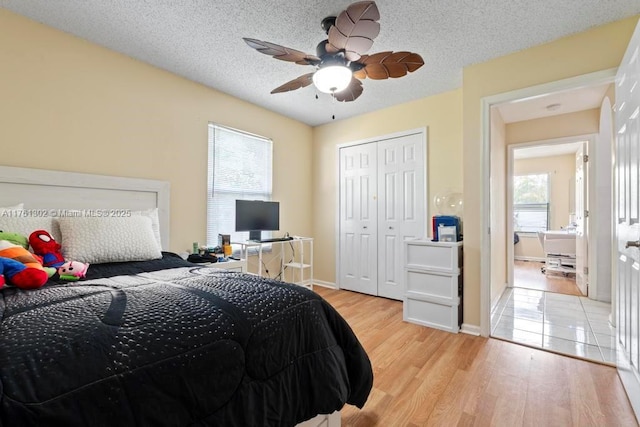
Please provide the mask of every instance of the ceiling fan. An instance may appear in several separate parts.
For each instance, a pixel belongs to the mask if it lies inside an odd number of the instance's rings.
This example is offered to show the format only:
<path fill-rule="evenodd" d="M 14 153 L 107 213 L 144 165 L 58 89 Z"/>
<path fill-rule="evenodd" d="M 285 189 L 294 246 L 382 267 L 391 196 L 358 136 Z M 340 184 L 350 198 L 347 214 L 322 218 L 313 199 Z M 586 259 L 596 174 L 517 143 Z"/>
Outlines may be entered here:
<path fill-rule="evenodd" d="M 420 68 L 425 63 L 419 54 L 403 51 L 396 52 L 388 51 L 366 55 L 380 31 L 380 15 L 375 1 L 360 1 L 350 5 L 336 17 L 332 16 L 323 19 L 321 25 L 329 37 L 317 44 L 315 56 L 293 49 L 268 42 L 244 37 L 245 42 L 251 47 L 262 53 L 280 60 L 292 62 L 301 65 L 311 65 L 317 69 L 313 72 L 305 74 L 282 85 L 271 91 L 272 94 L 290 91 L 305 87 L 313 83 L 321 92 L 330 93 L 336 100 L 344 102 L 353 101 L 359 97 L 363 91 L 361 79 L 369 78 L 378 80 L 401 77 Z"/>

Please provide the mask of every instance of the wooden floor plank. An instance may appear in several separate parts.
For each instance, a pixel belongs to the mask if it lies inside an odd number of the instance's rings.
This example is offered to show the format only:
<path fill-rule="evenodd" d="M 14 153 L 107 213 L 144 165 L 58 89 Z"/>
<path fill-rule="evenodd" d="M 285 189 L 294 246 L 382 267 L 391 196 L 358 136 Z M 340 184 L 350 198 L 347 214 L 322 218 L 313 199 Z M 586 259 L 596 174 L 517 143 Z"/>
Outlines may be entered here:
<path fill-rule="evenodd" d="M 514 287 L 526 288 L 570 295 L 583 296 L 576 283 L 575 275 L 569 275 L 565 277 L 561 274 L 553 273 L 545 274 L 540 271 L 544 263 L 532 261 L 524 261 L 516 260 L 514 263 Z"/>
<path fill-rule="evenodd" d="M 448 426 L 632 426 L 638 425 L 615 368 L 559 355 L 505 341 L 451 333 L 402 322 L 402 302 L 350 292 L 316 287 L 316 291 L 333 305 L 347 320 L 369 354 L 374 370 L 374 388 L 363 410 L 346 404 L 342 411 L 342 426 L 347 427 L 393 426 L 412 427 L 431 425 Z"/>

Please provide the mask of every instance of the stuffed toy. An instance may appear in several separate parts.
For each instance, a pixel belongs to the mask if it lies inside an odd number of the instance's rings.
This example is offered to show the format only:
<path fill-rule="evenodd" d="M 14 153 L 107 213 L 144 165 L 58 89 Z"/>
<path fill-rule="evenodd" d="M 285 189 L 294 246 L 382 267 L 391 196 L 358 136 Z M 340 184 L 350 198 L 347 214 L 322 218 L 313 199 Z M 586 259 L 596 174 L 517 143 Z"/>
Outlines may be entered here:
<path fill-rule="evenodd" d="M 0 231 L 0 257 L 12 259 L 21 263 L 27 267 L 44 271 L 48 278 L 52 276 L 56 273 L 56 268 L 43 267 L 41 262 L 37 257 L 37 256 L 28 251 L 25 246 L 28 246 L 28 238 L 17 233 L 11 233 Z"/>
<path fill-rule="evenodd" d="M 76 281 L 81 278 L 85 277 L 89 264 L 85 264 L 80 262 L 74 261 L 67 261 L 58 268 L 58 272 L 60 279 L 70 281 Z"/>
<path fill-rule="evenodd" d="M 30 234 L 28 241 L 34 253 L 42 258 L 42 263 L 44 267 L 53 267 L 57 269 L 65 263 L 65 260 L 61 252 L 61 247 L 47 231 L 43 230 L 37 230 Z"/>
<path fill-rule="evenodd" d="M 39 288 L 45 284 L 48 279 L 48 275 L 43 269 L 39 269 L 27 266 L 18 261 L 0 256 L 0 277 L 4 276 L 8 283 L 22 289 L 34 289 Z M 4 283 L 4 278 L 0 282 L 0 288 Z"/>
<path fill-rule="evenodd" d="M 25 236 L 18 233 L 14 233 L 6 232 L 0 229 L 0 240 L 5 240 L 15 245 L 17 245 L 25 249 L 28 249 L 29 245 L 28 239 Z"/>

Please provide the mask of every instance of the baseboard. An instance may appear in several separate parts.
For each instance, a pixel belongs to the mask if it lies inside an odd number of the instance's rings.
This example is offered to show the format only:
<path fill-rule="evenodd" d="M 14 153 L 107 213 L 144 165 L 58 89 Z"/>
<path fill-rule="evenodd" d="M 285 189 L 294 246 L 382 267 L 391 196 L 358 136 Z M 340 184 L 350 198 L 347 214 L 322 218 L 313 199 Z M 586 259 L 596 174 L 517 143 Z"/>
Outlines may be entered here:
<path fill-rule="evenodd" d="M 333 289 L 338 289 L 337 285 L 335 283 L 323 281 L 315 279 L 313 281 L 314 286 L 319 286 L 328 288 Z"/>
<path fill-rule="evenodd" d="M 491 302 L 491 314 L 494 311 L 501 298 L 508 286 L 508 285 L 509 284 L 505 283 L 501 291 L 498 295 L 494 296 L 493 300 Z"/>
<path fill-rule="evenodd" d="M 461 329 L 460 332 L 463 333 L 476 336 L 480 336 L 480 328 L 479 326 L 462 323 Z"/>

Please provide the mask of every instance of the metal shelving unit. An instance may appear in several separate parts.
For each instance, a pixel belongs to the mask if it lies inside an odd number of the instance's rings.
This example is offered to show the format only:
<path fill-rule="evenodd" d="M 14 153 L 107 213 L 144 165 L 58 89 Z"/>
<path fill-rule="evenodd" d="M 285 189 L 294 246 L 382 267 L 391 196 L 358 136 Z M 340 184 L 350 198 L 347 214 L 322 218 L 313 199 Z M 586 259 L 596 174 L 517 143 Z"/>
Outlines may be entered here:
<path fill-rule="evenodd" d="M 253 273 L 263 277 L 263 261 L 265 249 L 279 246 L 278 254 L 280 257 L 280 270 L 278 275 L 283 281 L 306 287 L 312 290 L 313 278 L 313 238 L 294 236 L 292 240 L 288 240 L 271 242 L 255 242 L 251 241 L 241 242 L 232 242 L 232 244 L 239 245 L 241 249 L 241 259 L 249 259 L 252 250 L 255 250 L 258 261 L 257 272 Z"/>

